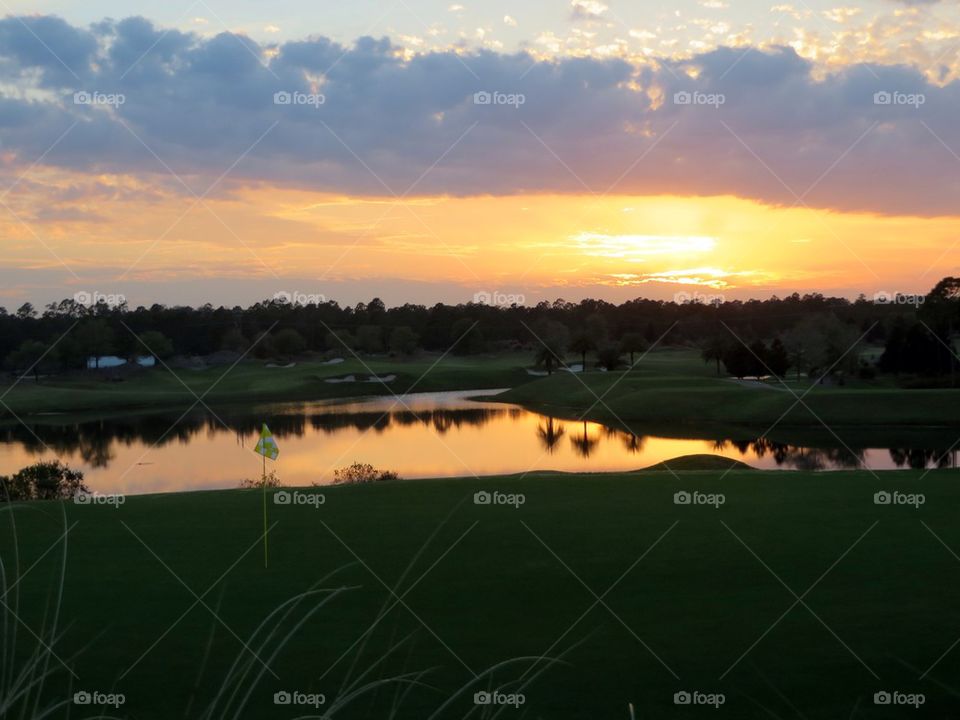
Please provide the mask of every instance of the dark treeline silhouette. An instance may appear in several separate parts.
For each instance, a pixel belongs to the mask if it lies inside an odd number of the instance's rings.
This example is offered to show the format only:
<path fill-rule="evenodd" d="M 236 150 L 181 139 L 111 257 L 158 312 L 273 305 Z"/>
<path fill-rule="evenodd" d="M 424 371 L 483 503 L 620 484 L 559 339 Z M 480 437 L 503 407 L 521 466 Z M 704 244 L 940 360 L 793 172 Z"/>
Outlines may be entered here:
<path fill-rule="evenodd" d="M 408 304 L 388 309 L 379 298 L 347 308 L 333 301 L 301 305 L 279 300 L 264 301 L 246 308 L 165 306 L 131 308 L 100 303 L 89 307 L 67 299 L 39 311 L 27 303 L 11 313 L 0 307 L 0 354 L 9 369 L 38 375 L 84 368 L 89 358 L 115 354 L 129 359 L 144 354 L 158 357 L 248 353 L 255 358 L 281 358 L 313 353 L 347 356 L 351 353 L 410 355 L 420 350 L 466 354 L 525 348 L 550 373 L 571 355 L 584 364 L 591 355 L 607 370 L 625 365 L 654 344 L 700 347 L 704 360 L 735 376 L 783 375 L 791 368 L 798 373 L 851 372 L 858 369 L 857 342 L 887 346 L 879 370 L 927 375 L 953 375 L 957 367 L 949 344 L 960 327 L 960 278 L 945 278 L 927 295 L 910 304 L 901 296 L 849 299 L 812 294 L 712 304 L 667 302 L 640 298 L 616 305 L 600 300 L 542 302 L 534 306 L 495 307 L 477 303 L 428 306 Z"/>

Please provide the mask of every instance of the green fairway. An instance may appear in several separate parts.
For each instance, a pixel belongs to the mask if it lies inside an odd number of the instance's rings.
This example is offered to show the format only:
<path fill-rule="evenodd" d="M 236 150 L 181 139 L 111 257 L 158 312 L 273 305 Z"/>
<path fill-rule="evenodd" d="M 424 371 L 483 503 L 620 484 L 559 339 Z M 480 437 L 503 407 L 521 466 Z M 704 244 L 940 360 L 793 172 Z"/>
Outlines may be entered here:
<path fill-rule="evenodd" d="M 631 702 L 638 718 L 866 718 L 949 717 L 958 705 L 960 650 L 948 651 L 960 634 L 960 528 L 956 523 L 960 484 L 957 472 L 830 473 L 665 471 L 630 474 L 416 481 L 302 490 L 324 495 L 324 504 L 270 504 L 269 568 L 263 568 L 261 493 L 258 489 L 131 497 L 118 507 L 36 502 L 4 508 L 0 550 L 7 585 L 5 620 L 15 626 L 18 662 L 37 648 L 52 674 L 40 690 L 44 703 L 67 700 L 76 690 L 123 693 L 127 702 L 115 712 L 98 708 L 69 717 L 180 718 L 290 718 L 320 715 L 345 698 L 344 682 L 375 683 L 333 716 L 355 718 L 427 718 L 460 688 L 464 690 L 437 718 L 492 717 L 498 709 L 473 705 L 474 691 L 496 689 L 525 695 L 521 708 L 505 707 L 499 717 L 627 720 Z M 926 694 L 922 709 L 873 705 L 879 691 Z M 322 708 L 273 705 L 275 691 L 325 694 Z M 679 691 L 725 694 L 721 709 L 673 704 Z M 879 490 L 924 494 L 922 506 L 874 504 Z M 675 504 L 676 492 L 724 494 L 722 505 Z M 522 504 L 474 504 L 477 491 L 524 495 Z M 417 685 L 378 684 L 385 679 L 423 671 Z M 287 615 L 270 612 L 314 587 Z M 484 670 L 516 657 L 489 677 Z M 561 662 L 532 662 L 544 654 Z M 46 652 L 32 632 L 51 646 Z"/>
<path fill-rule="evenodd" d="M 810 387 L 792 377 L 785 382 L 739 383 L 716 375 L 713 366 L 702 363 L 694 351 L 669 349 L 650 352 L 629 372 L 571 374 L 561 371 L 547 378 L 529 375 L 530 356 L 522 353 L 460 357 L 427 356 L 407 361 L 388 358 L 350 359 L 335 365 L 307 361 L 285 369 L 247 360 L 228 371 L 228 367 L 169 371 L 161 367 L 112 383 L 93 375 L 67 378 L 52 377 L 37 384 L 25 378 L 3 398 L 10 411 L 20 416 L 88 412 L 107 413 L 190 407 L 200 395 L 207 404 L 318 400 L 398 393 L 512 387 L 496 399 L 565 417 L 586 417 L 618 428 L 624 423 L 658 423 L 768 426 L 776 422 L 780 427 L 865 426 L 955 425 L 960 423 L 960 389 L 908 390 L 894 387 L 887 381 L 852 381 L 847 387 Z M 350 375 L 362 380 L 371 374 L 397 376 L 389 382 L 325 382 Z M 799 404 L 793 393 L 804 398 Z"/>
<path fill-rule="evenodd" d="M 289 400 L 315 400 L 396 393 L 510 387 L 532 379 L 521 367 L 528 358 L 522 355 L 506 354 L 497 356 L 425 356 L 410 360 L 387 358 L 348 358 L 343 363 L 329 364 L 313 361 L 298 363 L 293 367 L 267 367 L 262 362 L 244 361 L 234 367 L 222 366 L 200 369 L 168 369 L 160 367 L 138 373 L 122 381 L 110 382 L 93 373 L 78 377 L 50 377 L 36 384 L 29 378 L 20 380 L 4 398 L 4 403 L 17 415 L 92 411 L 145 410 L 166 407 L 189 407 L 200 395 L 205 403 L 270 402 Z M 358 379 L 367 379 L 372 372 L 381 378 L 395 374 L 395 379 L 387 381 L 329 383 L 325 381 L 353 375 Z M 0 396 L 8 389 L 0 387 Z"/>
<path fill-rule="evenodd" d="M 663 350 L 649 353 L 628 372 L 590 372 L 575 376 L 561 372 L 515 388 L 495 398 L 567 417 L 582 417 L 619 427 L 624 423 L 667 422 L 683 423 L 800 426 L 844 425 L 859 426 L 960 425 L 960 389 L 910 390 L 893 387 L 887 381 L 850 381 L 849 386 L 809 386 L 805 378 L 800 384 L 792 376 L 783 383 L 773 380 L 762 383 L 741 383 L 716 375 L 713 364 L 704 365 L 695 352 L 684 350 Z"/>
<path fill-rule="evenodd" d="M 705 365 L 694 350 L 667 349 L 650 352 L 629 372 L 556 373 L 548 378 L 530 375 L 531 354 L 516 353 L 467 356 L 426 356 L 410 360 L 387 358 L 350 358 L 336 365 L 305 361 L 287 369 L 248 360 L 231 369 L 227 366 L 195 370 L 155 368 L 114 383 L 93 375 L 46 379 L 39 384 L 24 378 L 5 397 L 0 417 L 11 412 L 20 416 L 57 413 L 122 412 L 188 407 L 200 396 L 206 404 L 320 400 L 395 393 L 497 388 L 512 388 L 496 398 L 559 416 L 590 419 L 620 428 L 625 423 L 657 423 L 767 426 L 777 423 L 779 427 L 865 426 L 960 425 L 960 389 L 910 390 L 893 387 L 889 381 L 852 381 L 846 387 L 813 387 L 792 377 L 783 382 L 739 383 L 716 375 L 713 365 Z M 388 382 L 325 382 L 351 375 L 363 381 L 371 374 L 396 377 Z"/>

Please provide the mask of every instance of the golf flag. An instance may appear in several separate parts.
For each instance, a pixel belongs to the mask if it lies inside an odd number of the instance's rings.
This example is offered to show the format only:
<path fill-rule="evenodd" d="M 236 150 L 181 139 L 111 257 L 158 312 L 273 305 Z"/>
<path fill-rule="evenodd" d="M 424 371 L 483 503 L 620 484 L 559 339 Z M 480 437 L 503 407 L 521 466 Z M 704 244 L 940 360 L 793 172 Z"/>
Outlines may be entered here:
<path fill-rule="evenodd" d="M 277 444 L 266 424 L 263 423 L 260 438 L 253 451 L 275 461 L 279 454 L 279 449 Z"/>

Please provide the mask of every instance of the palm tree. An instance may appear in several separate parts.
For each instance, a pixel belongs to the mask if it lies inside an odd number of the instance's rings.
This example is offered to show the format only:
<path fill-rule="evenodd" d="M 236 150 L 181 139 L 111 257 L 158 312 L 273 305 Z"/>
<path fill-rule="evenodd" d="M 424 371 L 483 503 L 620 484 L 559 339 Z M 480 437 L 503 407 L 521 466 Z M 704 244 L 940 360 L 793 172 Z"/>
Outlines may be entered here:
<path fill-rule="evenodd" d="M 552 375 L 554 367 L 561 365 L 561 360 L 556 350 L 544 344 L 537 348 L 535 356 L 535 362 L 536 366 L 545 368 L 548 375 Z"/>
<path fill-rule="evenodd" d="M 549 320 L 534 334 L 538 342 L 535 357 L 535 362 L 538 367 L 545 367 L 548 375 L 552 374 L 553 368 L 562 364 L 562 359 L 566 352 L 569 339 L 569 332 L 563 324 Z"/>
<path fill-rule="evenodd" d="M 629 354 L 630 361 L 631 370 L 635 364 L 634 359 L 634 353 L 642 353 L 646 352 L 648 348 L 648 344 L 642 333 L 636 332 L 628 332 L 623 335 L 621 339 L 620 346 L 622 351 Z"/>
<path fill-rule="evenodd" d="M 587 333 L 581 333 L 574 338 L 570 344 L 569 351 L 580 354 L 582 361 L 582 372 L 586 372 L 586 354 L 596 349 L 596 343 Z"/>
<path fill-rule="evenodd" d="M 712 361 L 716 362 L 716 370 L 717 376 L 720 376 L 720 365 L 726 350 L 726 344 L 720 337 L 713 337 L 707 341 L 701 350 L 701 357 L 706 364 Z"/>

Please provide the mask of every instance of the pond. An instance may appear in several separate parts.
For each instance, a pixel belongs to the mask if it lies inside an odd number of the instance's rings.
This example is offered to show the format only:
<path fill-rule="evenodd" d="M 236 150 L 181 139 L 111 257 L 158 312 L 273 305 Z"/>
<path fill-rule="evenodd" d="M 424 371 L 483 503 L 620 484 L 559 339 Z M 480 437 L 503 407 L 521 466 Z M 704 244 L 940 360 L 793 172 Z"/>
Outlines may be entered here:
<path fill-rule="evenodd" d="M 948 432 L 934 449 L 921 446 L 931 434 L 926 430 L 909 442 L 858 434 L 856 442 L 825 433 L 823 440 L 793 444 L 747 435 L 734 439 L 712 430 L 691 428 L 640 434 L 593 423 L 555 418 L 508 404 L 471 400 L 469 396 L 490 395 L 498 391 L 478 390 L 342 401 L 274 404 L 240 410 L 215 408 L 215 412 L 150 414 L 106 420 L 72 420 L 59 425 L 54 416 L 23 424 L 9 424 L 0 429 L 0 474 L 9 474 L 40 459 L 60 459 L 83 472 L 92 491 L 130 494 L 231 487 L 261 475 L 261 458 L 253 453 L 261 422 L 267 422 L 280 447 L 279 461 L 266 463 L 285 485 L 330 484 L 334 470 L 358 461 L 399 473 L 402 478 L 472 476 L 545 470 L 575 472 L 636 470 L 683 455 L 708 453 L 735 459 L 763 469 L 818 469 L 955 467 L 957 458 Z"/>

